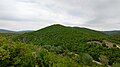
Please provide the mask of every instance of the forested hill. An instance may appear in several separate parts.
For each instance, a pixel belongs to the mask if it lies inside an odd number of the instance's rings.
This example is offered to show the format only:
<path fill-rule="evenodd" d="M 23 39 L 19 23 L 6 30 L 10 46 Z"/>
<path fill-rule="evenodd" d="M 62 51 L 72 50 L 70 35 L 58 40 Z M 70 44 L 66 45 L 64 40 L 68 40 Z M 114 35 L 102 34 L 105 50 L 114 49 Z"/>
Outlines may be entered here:
<path fill-rule="evenodd" d="M 72 27 L 67 27 L 62 25 L 56 24 L 54 25 L 52 25 L 44 28 L 37 31 L 32 32 L 19 35 L 13 38 L 14 41 L 17 41 L 29 44 L 39 45 L 49 50 L 54 52 L 54 51 L 59 54 L 64 53 L 64 51 L 72 52 L 78 54 L 82 53 L 86 53 L 90 55 L 94 60 L 99 61 L 100 61 L 100 56 L 102 56 L 108 59 L 109 60 L 108 63 L 110 65 L 116 62 L 119 62 L 120 60 L 120 59 L 116 59 L 116 58 L 120 58 L 119 49 L 117 46 L 119 45 L 117 41 L 112 40 L 109 36 L 101 32 L 88 29 L 84 28 Z M 112 54 L 113 53 L 115 54 Z"/>
<path fill-rule="evenodd" d="M 70 27 L 62 26 L 64 25 L 54 24 L 56 25 L 52 25 L 39 30 L 34 32 L 22 34 L 16 37 L 15 36 L 15 40 L 19 40 L 18 39 L 23 42 L 23 41 L 27 43 L 30 43 L 31 42 L 35 44 L 46 45 L 51 45 L 49 44 L 57 45 L 66 44 L 67 42 L 67 45 L 74 44 L 78 45 L 78 44 L 94 40 L 96 41 L 99 40 L 99 41 L 106 40 L 107 38 L 107 36 L 105 34 L 98 31 L 96 31 L 84 28 Z"/>
<path fill-rule="evenodd" d="M 25 33 L 18 34 L 10 33 L 4 33 L 0 34 L 0 67 L 12 66 L 19 67 L 19 66 L 22 67 L 102 67 L 111 66 L 116 67 L 116 65 L 119 66 L 120 62 L 120 46 L 119 37 L 118 35 L 114 36 L 110 36 L 106 34 L 99 31 L 97 31 L 85 28 L 73 27 L 69 27 L 57 24 L 55 24 L 36 31 L 33 31 Z"/>
<path fill-rule="evenodd" d="M 76 49 L 79 49 L 78 45 L 79 47 L 82 44 L 87 44 L 89 42 L 94 42 L 92 41 L 99 43 L 110 42 L 115 43 L 119 45 L 120 44 L 119 40 L 119 36 L 117 36 L 117 35 L 113 37 L 114 36 L 110 36 L 102 32 L 89 29 L 85 28 L 75 27 L 67 27 L 59 24 L 56 24 L 49 26 L 39 30 L 27 33 L 21 34 L 13 38 L 14 41 L 19 41 L 25 43 L 32 43 L 36 45 L 48 45 L 61 46 L 68 49 L 72 51 L 72 50 L 79 51 Z"/>

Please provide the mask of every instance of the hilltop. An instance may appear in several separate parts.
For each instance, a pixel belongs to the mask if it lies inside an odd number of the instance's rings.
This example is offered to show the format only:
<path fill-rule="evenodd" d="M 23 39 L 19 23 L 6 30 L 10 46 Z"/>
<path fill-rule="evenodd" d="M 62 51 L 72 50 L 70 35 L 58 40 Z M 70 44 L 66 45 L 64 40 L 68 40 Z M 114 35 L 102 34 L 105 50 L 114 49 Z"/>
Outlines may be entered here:
<path fill-rule="evenodd" d="M 85 43 L 89 41 L 98 41 L 107 40 L 107 36 L 104 34 L 98 31 L 96 31 L 84 28 L 70 27 L 62 26 L 64 25 L 54 24 L 56 25 L 52 25 L 36 31 L 28 33 L 22 34 L 16 37 L 15 36 L 15 40 L 18 40 L 25 43 L 32 43 L 38 45 L 51 45 L 58 46 L 58 45 L 66 47 L 67 46 L 69 46 L 70 51 L 72 46 L 72 49 L 74 45 L 74 48 L 78 48 L 79 45 Z"/>

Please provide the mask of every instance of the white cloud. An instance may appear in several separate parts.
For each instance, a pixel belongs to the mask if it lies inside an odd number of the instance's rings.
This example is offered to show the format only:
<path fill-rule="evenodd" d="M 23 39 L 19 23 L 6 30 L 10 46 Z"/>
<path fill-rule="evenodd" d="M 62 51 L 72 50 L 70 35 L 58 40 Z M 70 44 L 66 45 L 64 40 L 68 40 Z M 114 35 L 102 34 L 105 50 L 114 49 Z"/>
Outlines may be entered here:
<path fill-rule="evenodd" d="M 77 26 L 81 26 L 98 30 L 107 30 L 120 29 L 120 10 L 119 5 L 120 7 L 120 0 L 1 0 L 0 3 L 0 28 L 4 28 L 14 30 L 38 29 L 46 26 L 49 25 L 56 23 L 58 23 L 66 25 Z"/>

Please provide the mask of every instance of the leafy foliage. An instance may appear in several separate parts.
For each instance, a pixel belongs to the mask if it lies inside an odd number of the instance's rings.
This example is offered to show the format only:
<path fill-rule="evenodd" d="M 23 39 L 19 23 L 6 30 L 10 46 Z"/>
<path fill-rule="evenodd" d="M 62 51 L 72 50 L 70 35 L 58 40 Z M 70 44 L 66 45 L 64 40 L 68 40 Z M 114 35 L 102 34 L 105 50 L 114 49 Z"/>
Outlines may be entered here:
<path fill-rule="evenodd" d="M 12 66 L 23 67 L 30 67 L 39 66 L 46 67 L 50 66 L 57 67 L 55 66 L 59 67 L 66 66 L 64 67 L 71 66 L 69 67 L 77 66 L 75 67 L 81 66 L 76 62 L 75 62 L 71 59 L 68 57 L 63 57 L 55 54 L 51 52 L 47 52 L 49 51 L 38 46 L 29 44 L 17 43 L 13 42 L 9 42 L 3 38 L 1 36 L 0 40 L 1 38 L 0 51 L 0 67 Z"/>

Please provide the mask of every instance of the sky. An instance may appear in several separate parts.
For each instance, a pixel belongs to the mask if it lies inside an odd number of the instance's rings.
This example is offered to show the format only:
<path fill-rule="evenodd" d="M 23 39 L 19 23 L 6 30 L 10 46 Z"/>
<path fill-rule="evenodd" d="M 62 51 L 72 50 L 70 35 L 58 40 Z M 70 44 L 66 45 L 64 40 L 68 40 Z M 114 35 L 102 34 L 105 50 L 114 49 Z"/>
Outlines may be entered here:
<path fill-rule="evenodd" d="M 104 31 L 111 30 L 120 30 L 120 0 L 0 0 L 0 29 L 5 29 L 17 31 L 22 30 L 37 30 L 45 27 L 50 25 L 57 24 L 61 24 L 67 26 L 71 26 L 84 27 L 96 30 Z"/>

